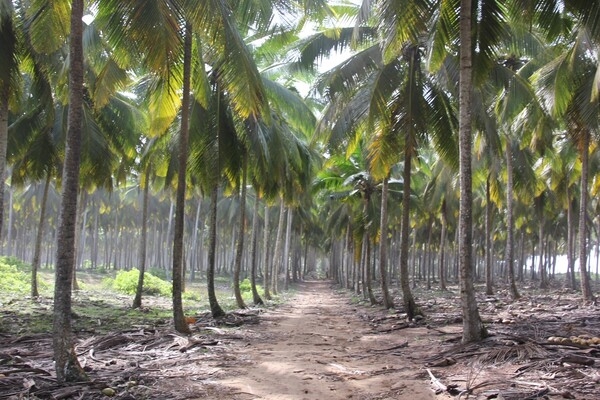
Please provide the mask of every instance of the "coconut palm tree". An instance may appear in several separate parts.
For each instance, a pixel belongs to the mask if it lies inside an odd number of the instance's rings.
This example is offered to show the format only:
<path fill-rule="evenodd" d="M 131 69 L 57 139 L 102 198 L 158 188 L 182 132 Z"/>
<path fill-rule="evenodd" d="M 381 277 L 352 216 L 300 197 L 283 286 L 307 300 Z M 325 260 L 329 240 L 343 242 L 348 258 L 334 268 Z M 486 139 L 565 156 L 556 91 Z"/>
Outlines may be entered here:
<path fill-rule="evenodd" d="M 592 296 L 587 269 L 587 238 L 589 154 L 592 135 L 600 129 L 600 117 L 598 111 L 598 98 L 593 96 L 595 84 L 595 79 L 598 62 L 594 52 L 589 50 L 594 48 L 594 39 L 585 26 L 580 26 L 573 33 L 572 39 L 558 56 L 541 69 L 536 78 L 536 82 L 540 95 L 550 106 L 552 114 L 563 121 L 567 136 L 573 143 L 578 152 L 581 164 L 579 218 L 579 250 L 581 289 L 585 301 L 590 300 Z"/>
<path fill-rule="evenodd" d="M 73 346 L 71 324 L 71 295 L 72 279 L 75 261 L 75 241 L 76 215 L 78 195 L 81 140 L 81 132 L 83 121 L 83 71 L 84 73 L 82 40 L 83 34 L 83 0 L 74 0 L 71 5 L 69 59 L 69 103 L 67 137 L 62 182 L 62 198 L 57 236 L 56 271 L 54 298 L 54 304 L 53 345 L 56 375 L 59 382 L 70 382 L 88 380 L 87 375 L 79 363 Z"/>
<path fill-rule="evenodd" d="M 472 174 L 471 170 L 472 150 L 471 106 L 473 87 L 473 62 L 472 45 L 473 9 L 471 0 L 461 0 L 459 18 L 460 22 L 459 79 L 459 191 L 460 189 L 458 236 L 461 303 L 463 319 L 463 330 L 462 341 L 466 343 L 481 340 L 486 334 L 478 309 L 473 284 L 472 239 Z"/>

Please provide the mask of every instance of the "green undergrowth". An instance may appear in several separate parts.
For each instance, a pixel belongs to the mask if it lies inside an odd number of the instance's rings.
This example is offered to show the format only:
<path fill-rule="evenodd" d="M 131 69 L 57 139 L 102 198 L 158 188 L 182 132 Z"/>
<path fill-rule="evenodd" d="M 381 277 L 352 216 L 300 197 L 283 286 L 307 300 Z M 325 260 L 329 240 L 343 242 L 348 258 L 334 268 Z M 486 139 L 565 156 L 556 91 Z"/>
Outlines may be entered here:
<path fill-rule="evenodd" d="M 172 283 L 146 272 L 141 309 L 131 309 L 139 274 L 138 270 L 102 273 L 95 270 L 85 269 L 77 271 L 76 276 L 79 290 L 74 290 L 72 296 L 72 324 L 74 332 L 79 335 L 98 334 L 131 329 L 149 328 L 172 325 Z M 16 335 L 47 334 L 52 333 L 54 271 L 48 267 L 39 270 L 38 277 L 40 296 L 36 298 L 30 297 L 31 266 L 17 259 L 2 257 L 0 261 L 0 334 Z M 185 282 L 186 290 L 183 295 L 184 309 L 187 316 L 208 313 L 210 309 L 208 302 L 206 280 L 190 282 Z M 223 309 L 228 312 L 238 310 L 231 286 L 231 278 L 218 277 L 215 281 L 216 295 Z M 249 280 L 245 280 L 240 284 L 246 305 L 253 306 L 253 301 Z M 268 308 L 285 301 L 291 294 L 281 294 L 266 302 Z M 263 296 L 263 287 L 257 286 L 259 293 Z"/>
<path fill-rule="evenodd" d="M 27 294 L 31 292 L 31 266 L 13 257 L 0 257 L 0 293 L 19 295 Z M 40 279 L 38 282 L 39 291 L 44 291 L 48 289 L 48 285 L 45 281 Z"/>
<path fill-rule="evenodd" d="M 118 271 L 114 278 L 108 277 L 103 280 L 103 285 L 120 293 L 131 295 L 135 295 L 140 275 L 138 269 L 133 269 L 128 271 Z M 172 292 L 172 285 L 168 282 L 155 276 L 148 272 L 144 272 L 144 282 L 142 294 L 146 295 L 161 296 L 171 296 Z"/>

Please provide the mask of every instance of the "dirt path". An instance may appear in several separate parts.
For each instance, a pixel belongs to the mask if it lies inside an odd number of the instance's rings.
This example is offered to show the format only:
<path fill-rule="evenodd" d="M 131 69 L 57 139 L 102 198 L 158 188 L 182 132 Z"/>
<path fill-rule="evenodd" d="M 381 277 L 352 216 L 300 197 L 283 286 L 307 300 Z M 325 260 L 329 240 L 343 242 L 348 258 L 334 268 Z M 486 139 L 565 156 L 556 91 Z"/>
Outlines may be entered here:
<path fill-rule="evenodd" d="M 347 291 L 339 291 L 328 281 L 300 283 L 295 295 L 274 309 L 253 309 L 230 313 L 217 323 L 208 312 L 198 313 L 191 336 L 177 334 L 169 322 L 162 319 L 143 325 L 132 325 L 127 329 L 95 334 L 93 329 L 79 332 L 75 349 L 91 380 L 64 386 L 56 382 L 52 360 L 52 334 L 0 334 L 0 399 L 47 398 L 105 400 L 109 397 L 125 400 L 148 399 L 181 400 L 326 400 L 347 399 L 358 400 L 427 399 L 446 400 L 452 398 L 447 392 L 434 396 L 425 364 L 429 365 L 432 372 L 442 383 L 479 399 L 502 397 L 508 400 L 548 397 L 598 399 L 600 376 L 600 348 L 596 343 L 600 335 L 600 306 L 593 304 L 581 306 L 578 292 L 564 290 L 525 295 L 518 303 L 510 300 L 509 291 L 503 288 L 495 298 L 479 297 L 482 315 L 492 336 L 481 343 L 459 345 L 462 327 L 456 292 L 446 292 L 441 296 L 416 298 L 427 316 L 417 324 L 407 325 L 401 312 L 353 304 Z M 5 312 L 0 318 L 15 322 L 21 316 Z M 36 317 L 51 309 L 48 303 L 40 303 Z"/>
<path fill-rule="evenodd" d="M 368 322 L 360 318 L 359 310 L 349 302 L 347 295 L 338 295 L 328 282 L 314 281 L 301 284 L 295 297 L 285 305 L 261 315 L 261 321 L 245 347 L 234 348 L 230 354 L 237 362 L 238 366 L 225 379 L 218 379 L 218 384 L 230 389 L 224 398 L 244 400 L 255 399 L 273 400 L 278 399 L 296 400 L 329 399 L 440 399 L 431 389 L 422 364 L 401 356 L 390 354 L 392 350 L 380 351 L 402 346 L 411 338 L 406 337 L 407 332 L 374 333 Z"/>

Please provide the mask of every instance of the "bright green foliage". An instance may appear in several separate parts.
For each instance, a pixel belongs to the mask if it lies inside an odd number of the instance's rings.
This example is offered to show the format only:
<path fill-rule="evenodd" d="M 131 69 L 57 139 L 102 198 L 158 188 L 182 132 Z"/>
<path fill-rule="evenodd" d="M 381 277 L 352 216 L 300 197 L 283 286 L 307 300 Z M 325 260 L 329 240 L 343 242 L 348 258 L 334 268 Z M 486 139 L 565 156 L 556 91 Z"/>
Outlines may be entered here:
<path fill-rule="evenodd" d="M 251 292 L 251 283 L 249 279 L 247 278 L 240 282 L 240 290 L 242 293 Z M 258 284 L 257 286 L 257 290 L 259 291 L 263 291 L 262 286 L 261 288 Z"/>
<path fill-rule="evenodd" d="M 31 284 L 31 276 L 21 270 L 25 264 L 18 259 L 18 263 L 6 262 L 13 260 L 7 260 L 4 256 L 0 261 L 0 285 L 0 293 L 11 293 L 26 294 L 30 292 Z M 47 289 L 47 284 L 39 281 L 40 289 Z"/>
<path fill-rule="evenodd" d="M 0 258 L 0 264 L 4 264 L 8 266 L 12 266 L 16 268 L 17 270 L 22 271 L 30 271 L 31 269 L 31 265 L 14 256 L 3 256 L 1 257 Z"/>
<path fill-rule="evenodd" d="M 5 292 L 12 291 L 10 292 L 26 293 L 29 289 L 29 277 L 25 273 L 21 272 L 14 266 L 0 263 L 0 275 L 3 277 L 0 281 L 0 291 Z"/>
<path fill-rule="evenodd" d="M 31 277 L 29 271 L 31 271 L 31 265 L 22 261 L 18 258 L 13 256 L 2 256 L 0 259 L 0 293 L 9 293 L 28 294 L 31 289 Z M 49 286 L 46 282 L 38 281 L 39 290 L 47 290 Z"/>
<path fill-rule="evenodd" d="M 135 294 L 139 275 L 139 270 L 135 269 L 128 271 L 119 271 L 114 279 L 110 278 L 104 280 L 104 284 L 115 290 L 126 294 L 133 295 Z M 170 283 L 154 276 L 146 271 L 144 278 L 144 284 L 143 293 L 148 295 L 171 296 L 172 291 L 172 287 Z"/>

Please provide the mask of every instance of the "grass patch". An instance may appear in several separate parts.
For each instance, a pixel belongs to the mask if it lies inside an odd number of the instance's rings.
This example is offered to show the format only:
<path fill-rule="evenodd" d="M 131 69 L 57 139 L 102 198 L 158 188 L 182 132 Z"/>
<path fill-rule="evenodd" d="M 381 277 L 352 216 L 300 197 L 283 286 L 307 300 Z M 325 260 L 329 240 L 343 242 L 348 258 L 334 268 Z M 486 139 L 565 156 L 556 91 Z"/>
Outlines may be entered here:
<path fill-rule="evenodd" d="M 141 309 L 131 309 L 139 274 L 137 269 L 129 271 L 102 271 L 86 269 L 77 271 L 76 277 L 80 288 L 72 293 L 72 325 L 75 333 L 84 334 L 97 334 L 132 329 L 142 326 L 147 327 L 154 327 L 172 324 L 172 284 L 147 272 Z M 48 268 L 40 269 L 38 274 L 41 297 L 30 298 L 31 266 L 13 257 L 0 259 L 0 333 L 11 335 L 47 334 L 52 332 L 54 271 Z M 198 281 L 186 282 L 186 290 L 183 294 L 184 308 L 186 315 L 209 312 L 206 281 Z M 216 296 L 225 311 L 237 310 L 237 306 L 231 287 L 231 279 L 226 277 L 217 277 L 215 284 Z M 249 280 L 244 280 L 242 286 L 244 300 L 249 307 L 253 302 Z M 280 295 L 267 302 L 269 307 L 284 301 L 285 295 Z M 258 285 L 259 293 L 263 296 L 264 289 Z"/>
<path fill-rule="evenodd" d="M 118 271 L 115 278 L 108 277 L 103 280 L 103 284 L 107 287 L 113 289 L 118 292 L 130 295 L 135 295 L 137 288 L 139 277 L 139 270 L 135 269 L 127 271 Z M 172 295 L 172 285 L 168 282 L 160 278 L 156 277 L 147 271 L 144 275 L 144 283 L 142 291 L 143 295 L 150 295 L 163 296 L 167 297 Z"/>

